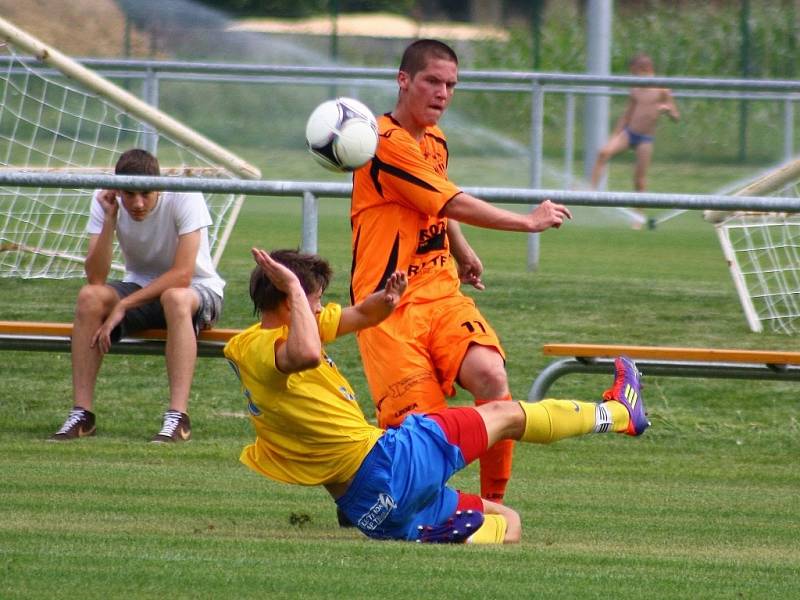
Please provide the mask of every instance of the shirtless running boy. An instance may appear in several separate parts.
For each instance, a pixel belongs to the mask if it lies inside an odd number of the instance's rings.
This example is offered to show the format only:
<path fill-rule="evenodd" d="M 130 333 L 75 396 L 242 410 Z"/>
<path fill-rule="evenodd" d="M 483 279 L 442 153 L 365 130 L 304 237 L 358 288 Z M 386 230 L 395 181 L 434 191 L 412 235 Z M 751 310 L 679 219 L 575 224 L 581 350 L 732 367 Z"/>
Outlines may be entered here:
<path fill-rule="evenodd" d="M 647 171 L 649 167 L 653 151 L 654 136 L 658 119 L 662 113 L 666 113 L 675 122 L 679 121 L 680 115 L 670 90 L 666 88 L 648 87 L 633 87 L 630 92 L 627 108 L 618 121 L 608 141 L 599 152 L 591 175 L 591 188 L 597 189 L 608 161 L 614 156 L 629 148 L 634 150 L 636 157 L 636 164 L 634 174 L 634 189 L 638 192 L 645 192 Z M 651 58 L 645 54 L 638 54 L 629 62 L 632 75 L 639 77 L 654 77 L 654 66 Z M 642 219 L 635 219 L 641 223 L 645 218 L 640 215 Z"/>

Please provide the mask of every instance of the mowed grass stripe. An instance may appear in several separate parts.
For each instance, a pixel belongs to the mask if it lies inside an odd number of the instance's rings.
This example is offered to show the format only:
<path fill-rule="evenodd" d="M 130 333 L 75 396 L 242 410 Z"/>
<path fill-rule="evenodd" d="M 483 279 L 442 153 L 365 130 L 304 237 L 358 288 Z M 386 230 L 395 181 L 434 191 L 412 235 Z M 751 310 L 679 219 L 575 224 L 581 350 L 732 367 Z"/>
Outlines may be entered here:
<path fill-rule="evenodd" d="M 521 546 L 501 548 L 454 547 L 374 542 L 336 526 L 334 506 L 323 490 L 279 485 L 252 474 L 237 461 L 242 446 L 254 438 L 234 378 L 224 360 L 200 359 L 190 401 L 194 440 L 180 447 L 155 447 L 148 444 L 166 404 L 166 376 L 161 357 L 108 356 L 97 387 L 98 437 L 68 445 L 43 442 L 62 422 L 70 403 L 70 366 L 67 354 L 11 352 L 0 355 L 0 598 L 52 597 L 69 588 L 85 598 L 146 598 L 167 593 L 177 598 L 414 597 L 640 597 L 643 590 L 657 598 L 791 597 L 800 572 L 797 543 L 800 508 L 797 504 L 800 402 L 795 383 L 646 377 L 643 392 L 654 426 L 640 439 L 611 435 L 572 440 L 548 447 L 518 447 L 508 502 L 522 513 L 525 532 Z M 533 274 L 525 268 L 526 236 L 464 229 L 484 263 L 487 291 L 471 294 L 504 340 L 513 395 L 524 399 L 534 377 L 550 360 L 540 352 L 546 342 L 621 343 L 800 350 L 797 338 L 748 332 L 713 230 L 697 213 L 689 213 L 654 231 L 630 231 L 622 224 L 585 222 L 541 235 L 541 265 Z M 299 201 L 290 199 L 249 198 L 219 268 L 228 282 L 223 327 L 243 327 L 254 321 L 247 291 L 251 246 L 296 247 L 300 239 Z M 23 320 L 70 320 L 80 282 L 0 280 L 0 316 Z M 350 257 L 346 199 L 322 199 L 319 248 L 338 272 L 326 298 L 346 303 Z M 331 344 L 329 352 L 353 383 L 368 418 L 374 414 L 353 338 Z M 556 382 L 552 395 L 596 400 L 611 381 L 609 375 L 572 375 Z M 477 468 L 471 467 L 452 480 L 455 487 L 477 490 Z M 704 190 L 711 184 L 698 173 L 694 187 Z M 467 404 L 470 398 L 460 393 L 452 403 Z"/>

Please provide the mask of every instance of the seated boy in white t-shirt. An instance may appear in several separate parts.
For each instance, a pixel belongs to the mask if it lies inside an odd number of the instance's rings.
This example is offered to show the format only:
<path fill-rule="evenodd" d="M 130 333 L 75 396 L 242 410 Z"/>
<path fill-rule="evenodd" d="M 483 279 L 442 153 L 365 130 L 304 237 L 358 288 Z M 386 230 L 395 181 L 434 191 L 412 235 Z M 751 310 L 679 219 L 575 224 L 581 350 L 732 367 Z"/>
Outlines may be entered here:
<path fill-rule="evenodd" d="M 77 299 L 72 338 L 73 407 L 62 427 L 49 439 L 68 440 L 96 434 L 95 415 L 91 412 L 96 379 L 103 357 L 120 337 L 147 328 L 167 329 L 166 360 L 170 391 L 169 409 L 164 413 L 162 429 L 152 438 L 153 442 L 187 441 L 192 430 L 187 412 L 189 394 L 197 355 L 196 336 L 199 330 L 211 327 L 218 319 L 222 310 L 224 282 L 216 272 L 210 254 L 207 228 L 212 222 L 202 194 L 152 191 L 97 190 L 93 196 L 88 227 L 89 246 L 84 265 L 88 283 L 81 288 Z M 145 150 L 133 149 L 122 154 L 115 166 L 116 175 L 161 175 L 157 158 Z M 125 274 L 121 281 L 108 280 L 115 235 L 124 258 Z"/>

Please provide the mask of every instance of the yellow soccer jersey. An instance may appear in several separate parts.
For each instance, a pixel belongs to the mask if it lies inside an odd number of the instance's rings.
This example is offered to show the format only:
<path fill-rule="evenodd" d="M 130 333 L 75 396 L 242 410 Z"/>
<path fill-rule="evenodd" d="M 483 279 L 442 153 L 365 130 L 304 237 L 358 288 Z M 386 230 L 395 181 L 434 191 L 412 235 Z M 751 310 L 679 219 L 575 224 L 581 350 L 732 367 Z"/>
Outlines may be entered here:
<path fill-rule="evenodd" d="M 383 433 L 380 429 L 368 423 L 356 401 L 352 388 L 323 349 L 322 362 L 317 368 L 286 375 L 277 369 L 275 359 L 275 343 L 288 337 L 288 327 L 263 329 L 259 322 L 235 336 L 226 345 L 224 351 L 241 382 L 242 390 L 247 400 L 250 417 L 257 434 L 256 442 L 243 449 L 239 460 L 257 472 L 277 481 L 305 485 L 318 485 L 344 482 L 353 477 L 363 460 Z M 317 315 L 322 343 L 335 339 L 342 311 L 341 305 L 330 303 Z"/>
<path fill-rule="evenodd" d="M 444 134 L 438 127 L 432 126 L 425 129 L 422 139 L 418 142 L 390 116 L 384 115 L 378 119 L 380 137 L 375 158 L 354 173 L 351 211 L 353 261 L 352 266 L 351 291 L 353 303 L 360 302 L 375 291 L 382 289 L 387 277 L 397 269 L 404 271 L 408 274 L 408 288 L 399 303 L 426 302 L 458 293 L 459 281 L 454 261 L 451 257 L 447 235 L 447 218 L 441 215 L 442 208 L 461 190 L 447 178 L 448 149 Z"/>

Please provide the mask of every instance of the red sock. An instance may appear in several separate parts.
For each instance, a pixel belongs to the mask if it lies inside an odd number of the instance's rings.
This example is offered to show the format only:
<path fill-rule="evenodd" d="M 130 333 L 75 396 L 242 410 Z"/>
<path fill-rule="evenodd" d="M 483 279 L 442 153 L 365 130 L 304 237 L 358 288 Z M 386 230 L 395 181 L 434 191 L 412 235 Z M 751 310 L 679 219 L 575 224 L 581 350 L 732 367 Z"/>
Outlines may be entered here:
<path fill-rule="evenodd" d="M 501 440 L 487 450 L 480 458 L 480 481 L 481 497 L 494 502 L 502 503 L 508 482 L 511 474 L 514 443 L 513 440 Z M 493 401 L 512 401 L 511 394 L 504 397 L 491 400 L 476 399 L 475 406 L 480 406 Z"/>

